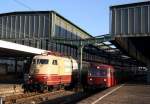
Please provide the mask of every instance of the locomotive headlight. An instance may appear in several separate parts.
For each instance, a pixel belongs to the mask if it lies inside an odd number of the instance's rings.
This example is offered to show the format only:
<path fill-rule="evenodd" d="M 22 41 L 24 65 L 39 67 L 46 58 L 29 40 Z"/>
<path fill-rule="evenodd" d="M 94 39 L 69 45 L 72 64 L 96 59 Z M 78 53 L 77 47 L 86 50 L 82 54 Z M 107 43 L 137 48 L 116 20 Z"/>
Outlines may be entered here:
<path fill-rule="evenodd" d="M 31 75 L 29 75 L 28 78 L 31 78 Z"/>
<path fill-rule="evenodd" d="M 90 81 L 92 81 L 92 78 L 90 78 Z"/>
<path fill-rule="evenodd" d="M 105 82 L 108 80 L 104 79 Z"/>
<path fill-rule="evenodd" d="M 90 76 L 93 74 L 89 73 L 89 77 Z"/>
<path fill-rule="evenodd" d="M 48 77 L 46 76 L 42 77 L 45 79 L 48 79 Z"/>

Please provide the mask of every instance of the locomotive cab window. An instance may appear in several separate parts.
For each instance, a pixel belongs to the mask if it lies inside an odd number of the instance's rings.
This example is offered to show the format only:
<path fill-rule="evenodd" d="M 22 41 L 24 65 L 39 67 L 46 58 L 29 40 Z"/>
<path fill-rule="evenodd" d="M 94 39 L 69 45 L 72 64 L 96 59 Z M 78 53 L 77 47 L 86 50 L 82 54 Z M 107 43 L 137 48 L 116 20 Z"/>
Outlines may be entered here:
<path fill-rule="evenodd" d="M 47 59 L 37 59 L 37 64 L 48 64 L 49 60 Z"/>
<path fill-rule="evenodd" d="M 36 60 L 34 58 L 32 61 L 32 64 L 36 64 Z"/>
<path fill-rule="evenodd" d="M 57 65 L 58 64 L 57 60 L 53 60 L 52 63 L 53 65 Z"/>

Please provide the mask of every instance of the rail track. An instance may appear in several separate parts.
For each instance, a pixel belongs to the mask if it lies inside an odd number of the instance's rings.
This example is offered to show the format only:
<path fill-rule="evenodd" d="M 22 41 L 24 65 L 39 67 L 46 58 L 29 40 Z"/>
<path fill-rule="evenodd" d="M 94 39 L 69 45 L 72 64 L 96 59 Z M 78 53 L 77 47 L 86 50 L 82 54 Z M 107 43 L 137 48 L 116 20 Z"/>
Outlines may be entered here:
<path fill-rule="evenodd" d="M 28 93 L 24 93 L 16 95 L 14 95 L 6 96 L 3 101 L 3 104 L 71 104 L 69 103 L 74 104 L 79 101 L 94 94 L 92 91 L 92 93 L 90 92 L 85 92 L 81 90 L 82 91 L 70 91 L 62 89 L 60 90 L 59 90 L 51 92 L 38 93 L 36 92 Z"/>
<path fill-rule="evenodd" d="M 75 93 L 71 91 L 60 90 L 52 92 L 38 93 L 33 92 L 35 93 L 28 93 L 16 95 L 9 96 L 5 97 L 4 104 L 37 104 L 42 103 L 42 102 L 47 100 L 56 98 L 60 96 L 60 94 L 63 95 L 61 94 L 66 95 L 68 95 L 73 93 Z"/>
<path fill-rule="evenodd" d="M 9 96 L 5 97 L 5 102 L 4 100 L 3 104 L 68 104 L 72 103 L 72 104 L 78 101 L 91 95 L 91 93 L 89 93 L 81 91 L 77 92 L 73 91 L 60 90 L 58 91 L 49 92 L 41 93 L 28 93 L 16 95 Z"/>

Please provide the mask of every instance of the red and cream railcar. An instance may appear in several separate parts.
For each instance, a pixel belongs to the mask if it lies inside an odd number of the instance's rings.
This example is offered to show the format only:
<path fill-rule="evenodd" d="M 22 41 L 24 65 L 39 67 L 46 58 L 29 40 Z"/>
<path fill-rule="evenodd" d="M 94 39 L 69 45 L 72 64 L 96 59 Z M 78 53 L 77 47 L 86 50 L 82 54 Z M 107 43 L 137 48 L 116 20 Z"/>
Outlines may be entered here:
<path fill-rule="evenodd" d="M 115 71 L 113 67 L 109 65 L 97 64 L 91 64 L 91 67 L 88 71 L 87 79 L 87 83 L 88 87 L 99 88 L 106 87 L 110 87 L 116 85 L 116 81 L 115 74 L 114 75 Z"/>
<path fill-rule="evenodd" d="M 64 85 L 62 86 L 67 86 L 71 83 L 72 79 L 72 73 L 73 71 L 78 69 L 78 66 L 77 61 L 71 58 L 63 57 L 56 55 L 49 55 L 45 54 L 47 55 L 38 55 L 34 57 L 30 68 L 30 71 L 29 75 L 31 76 L 27 84 L 26 85 L 28 88 L 25 89 L 38 90 L 44 90 L 46 88 L 50 89 L 57 86 Z"/>

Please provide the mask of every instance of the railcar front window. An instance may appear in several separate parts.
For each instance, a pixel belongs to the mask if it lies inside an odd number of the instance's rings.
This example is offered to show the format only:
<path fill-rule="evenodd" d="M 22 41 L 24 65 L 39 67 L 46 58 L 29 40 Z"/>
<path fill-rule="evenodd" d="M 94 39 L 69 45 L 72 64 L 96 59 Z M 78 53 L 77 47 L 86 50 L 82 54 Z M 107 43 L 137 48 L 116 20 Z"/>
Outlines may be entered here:
<path fill-rule="evenodd" d="M 99 73 L 99 75 L 102 76 L 107 76 L 107 70 L 103 69 L 101 70 L 100 68 Z"/>
<path fill-rule="evenodd" d="M 90 70 L 89 71 L 89 75 L 92 76 L 107 76 L 107 70 L 105 69 L 92 69 Z"/>
<path fill-rule="evenodd" d="M 37 59 L 37 64 L 48 64 L 49 60 L 45 59 Z"/>

